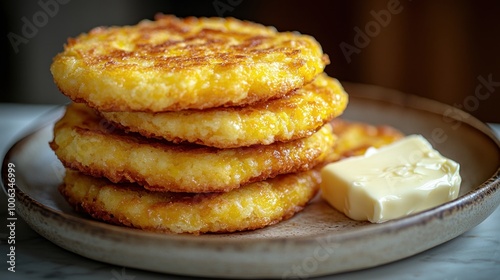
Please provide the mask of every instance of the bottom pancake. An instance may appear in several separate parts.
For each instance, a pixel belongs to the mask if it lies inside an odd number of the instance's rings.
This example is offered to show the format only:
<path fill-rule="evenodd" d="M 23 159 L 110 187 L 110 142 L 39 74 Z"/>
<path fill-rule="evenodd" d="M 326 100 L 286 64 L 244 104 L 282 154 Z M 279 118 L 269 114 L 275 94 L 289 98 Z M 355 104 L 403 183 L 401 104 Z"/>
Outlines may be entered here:
<path fill-rule="evenodd" d="M 67 169 L 63 184 L 59 188 L 61 193 L 72 206 L 79 212 L 87 214 L 96 219 L 111 223 L 150 231 L 193 234 L 230 232 L 256 229 L 277 223 L 291 217 L 302 209 L 314 197 L 318 190 L 320 178 L 319 169 L 296 173 L 283 175 L 264 181 L 253 183 L 225 193 L 187 193 L 157 192 L 149 191 L 136 184 L 115 184 L 105 179 L 97 178 L 85 175 L 79 172 Z"/>

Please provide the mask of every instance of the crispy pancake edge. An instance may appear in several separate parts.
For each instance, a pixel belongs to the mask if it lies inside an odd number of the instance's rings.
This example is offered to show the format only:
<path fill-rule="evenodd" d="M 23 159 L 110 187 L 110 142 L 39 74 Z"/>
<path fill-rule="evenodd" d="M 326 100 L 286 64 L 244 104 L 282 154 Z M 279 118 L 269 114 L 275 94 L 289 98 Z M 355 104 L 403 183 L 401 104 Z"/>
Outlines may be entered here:
<path fill-rule="evenodd" d="M 279 141 L 284 142 L 310 136 L 330 120 L 342 114 L 348 104 L 348 95 L 337 80 L 322 74 L 312 83 L 299 90 L 294 94 L 278 99 L 244 107 L 218 108 L 203 110 L 190 110 L 175 112 L 156 113 L 156 114 L 140 112 L 101 112 L 102 116 L 117 126 L 128 131 L 137 132 L 146 137 L 164 139 L 177 143 L 188 142 L 220 148 L 232 148 L 259 144 L 266 145 Z"/>
<path fill-rule="evenodd" d="M 150 231 L 170 233 L 222 233 L 249 230 L 253 230 L 271 225 L 290 218 L 302 209 L 318 193 L 320 176 L 318 170 L 313 170 L 297 173 L 282 175 L 275 178 L 250 184 L 227 193 L 186 194 L 180 193 L 161 193 L 148 191 L 135 184 L 114 184 L 105 179 L 91 177 L 72 170 L 67 170 L 64 183 L 59 187 L 59 191 L 74 209 L 78 212 L 87 214 L 94 218 L 108 223 L 137 228 Z"/>
<path fill-rule="evenodd" d="M 114 182 L 136 182 L 151 190 L 162 191 L 199 192 L 227 191 L 249 183 L 266 179 L 280 174 L 307 170 L 323 162 L 333 149 L 335 138 L 331 131 L 330 125 L 326 125 L 310 137 L 288 142 L 231 149 L 219 149 L 194 145 L 174 144 L 125 133 L 116 128 L 103 126 L 100 119 L 92 110 L 81 104 L 73 104 L 68 107 L 66 114 L 54 127 L 54 139 L 50 145 L 65 166 L 98 177 L 104 176 Z"/>

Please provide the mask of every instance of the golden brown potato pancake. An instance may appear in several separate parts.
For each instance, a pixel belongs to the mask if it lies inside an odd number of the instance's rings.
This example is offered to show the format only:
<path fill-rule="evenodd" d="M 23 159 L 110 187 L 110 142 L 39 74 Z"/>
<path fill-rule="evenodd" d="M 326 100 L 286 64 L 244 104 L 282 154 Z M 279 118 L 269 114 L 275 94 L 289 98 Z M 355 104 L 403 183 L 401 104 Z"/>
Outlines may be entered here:
<path fill-rule="evenodd" d="M 328 121 L 342 113 L 347 106 L 348 98 L 341 85 L 337 80 L 322 74 L 312 83 L 299 90 L 294 94 L 286 96 L 282 98 L 243 107 L 216 108 L 203 110 L 187 110 L 176 112 L 155 113 L 133 112 L 102 112 L 102 116 L 117 125 L 129 131 L 137 132 L 147 137 L 161 138 L 178 143 L 185 141 L 220 148 L 231 148 L 261 144 L 267 145 L 277 141 L 288 141 L 308 136 L 315 132 Z"/>
<path fill-rule="evenodd" d="M 281 175 L 272 179 L 253 183 L 225 193 L 204 193 L 198 194 L 190 193 L 154 192 L 144 189 L 136 184 L 115 184 L 103 178 L 96 178 L 68 169 L 63 183 L 59 189 L 61 193 L 72 206 L 79 212 L 88 214 L 94 218 L 110 223 L 152 231 L 182 233 L 230 232 L 256 229 L 282 221 L 291 217 L 305 206 L 310 199 L 317 193 L 320 176 L 317 170 Z"/>
<path fill-rule="evenodd" d="M 274 28 L 232 18 L 201 18 L 189 17 L 183 19 L 167 15 L 157 15 L 154 21 L 144 20 L 133 26 L 94 28 L 89 32 L 68 40 L 63 52 L 56 55 L 51 66 L 51 71 L 56 84 L 62 92 L 76 102 L 84 102 L 100 111 L 132 111 L 155 112 L 210 108 L 220 106 L 242 105 L 284 96 L 310 82 L 321 72 L 329 61 L 318 42 L 312 37 L 294 32 L 277 32 Z"/>
<path fill-rule="evenodd" d="M 377 148 L 391 143 L 404 137 L 404 134 L 392 127 L 387 125 L 381 125 L 377 126 L 359 122 L 346 121 L 342 119 L 336 118 L 330 122 L 333 132 L 338 137 L 335 143 L 334 152 L 327 157 L 327 162 L 333 162 L 348 157 L 364 154 L 368 148 L 373 147 Z"/>
<path fill-rule="evenodd" d="M 221 149 L 190 144 L 176 144 L 143 137 L 137 134 L 126 133 L 109 125 L 91 109 L 85 105 L 75 103 L 68 106 L 66 113 L 55 125 L 54 136 L 51 146 L 64 165 L 93 176 L 105 176 L 113 182 L 136 182 L 151 190 L 161 191 L 200 192 L 227 191 L 251 182 L 263 180 L 280 174 L 307 170 L 324 161 L 327 155 L 331 153 L 335 139 L 329 123 L 311 136 L 284 143 L 278 142 L 268 145 L 257 145 L 248 147 L 229 149 Z"/>

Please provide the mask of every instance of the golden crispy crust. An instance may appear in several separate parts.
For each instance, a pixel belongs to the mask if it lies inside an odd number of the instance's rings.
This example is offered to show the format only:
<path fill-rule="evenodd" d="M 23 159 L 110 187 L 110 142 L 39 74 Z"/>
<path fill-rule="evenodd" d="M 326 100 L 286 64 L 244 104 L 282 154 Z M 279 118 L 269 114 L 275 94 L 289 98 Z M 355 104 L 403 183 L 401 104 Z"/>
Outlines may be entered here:
<path fill-rule="evenodd" d="M 220 149 L 189 144 L 177 144 L 146 138 L 136 134 L 128 134 L 109 125 L 92 110 L 83 104 L 71 104 L 62 119 L 55 124 L 54 139 L 51 143 L 51 147 L 65 166 L 95 176 L 104 176 L 114 182 L 137 182 L 148 189 L 157 191 L 200 192 L 227 191 L 248 183 L 263 180 L 280 174 L 307 170 L 322 162 L 332 150 L 335 138 L 331 131 L 330 125 L 326 125 L 312 136 L 284 143 L 279 142 L 269 145 L 258 145 L 249 147 L 230 149 Z"/>
<path fill-rule="evenodd" d="M 68 41 L 63 51 L 54 58 L 51 69 L 56 84 L 62 92 L 76 102 L 83 102 L 101 111 L 132 111 L 155 112 L 197 109 L 248 104 L 282 96 L 312 81 L 324 68 L 328 61 L 318 42 L 309 36 L 288 32 L 278 32 L 273 28 L 231 18 L 179 18 L 159 14 L 154 21 L 144 20 L 134 26 L 112 27 L 99 27 Z"/>
<path fill-rule="evenodd" d="M 308 136 L 314 133 L 328 121 L 342 113 L 348 104 L 348 97 L 337 80 L 322 74 L 312 83 L 299 90 L 294 94 L 275 100 L 243 107 L 217 108 L 202 110 L 189 110 L 174 112 L 156 113 L 156 114 L 140 112 L 102 112 L 103 117 L 117 125 L 129 131 L 137 132 L 147 137 L 161 138 L 178 143 L 185 141 L 220 148 L 231 148 L 261 144 L 266 145 L 278 141 L 288 141 Z"/>
<path fill-rule="evenodd" d="M 154 192 L 148 191 L 135 184 L 114 184 L 105 179 L 94 178 L 72 170 L 67 169 L 63 184 L 59 188 L 61 193 L 72 206 L 79 212 L 88 214 L 94 218 L 110 223 L 152 231 L 179 233 L 192 233 L 196 234 L 212 232 L 230 232 L 256 229 L 277 223 L 291 217 L 302 209 L 307 203 L 317 193 L 320 176 L 318 170 L 312 170 L 299 173 L 282 175 L 275 178 L 250 184 L 226 193 L 208 193 L 200 194 L 186 193 Z"/>

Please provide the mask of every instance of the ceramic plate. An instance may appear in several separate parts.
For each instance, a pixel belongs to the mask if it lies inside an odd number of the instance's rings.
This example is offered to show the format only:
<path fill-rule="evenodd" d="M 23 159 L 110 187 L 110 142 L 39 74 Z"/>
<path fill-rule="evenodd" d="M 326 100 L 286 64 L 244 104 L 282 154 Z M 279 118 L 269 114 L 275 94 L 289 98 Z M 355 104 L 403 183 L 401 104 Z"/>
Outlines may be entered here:
<path fill-rule="evenodd" d="M 48 116 L 49 120 L 42 126 L 15 144 L 4 159 L 2 173 L 5 184 L 8 163 L 15 163 L 17 185 L 16 194 L 18 214 L 37 232 L 57 245 L 83 256 L 107 263 L 159 272 L 205 277 L 258 278 L 305 278 L 371 267 L 408 257 L 450 240 L 480 223 L 500 204 L 499 156 L 500 152 L 499 143 L 489 128 L 465 112 L 428 100 L 377 87 L 352 84 L 345 84 L 346 89 L 350 94 L 350 103 L 343 118 L 375 124 L 392 125 L 407 134 L 418 133 L 426 137 L 442 154 L 459 162 L 463 180 L 459 197 L 455 200 L 423 212 L 381 224 L 352 221 L 330 207 L 321 198 L 316 198 L 305 210 L 289 220 L 260 230 L 229 234 L 212 234 L 199 236 L 162 234 L 146 232 L 107 224 L 92 220 L 75 213 L 56 191 L 62 177 L 62 166 L 48 146 L 54 121 L 62 114 L 63 108 Z"/>

